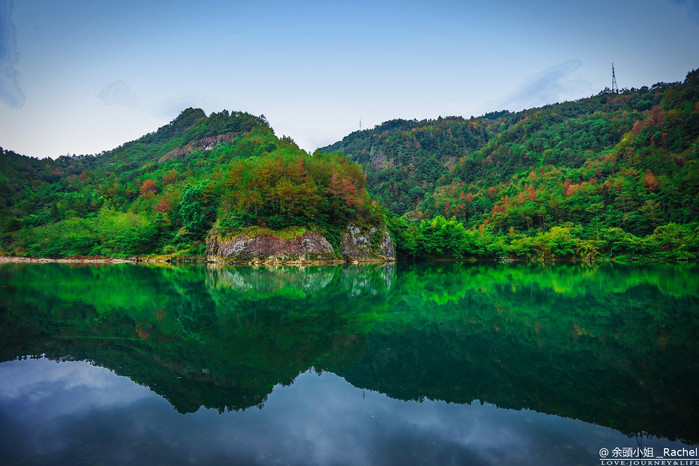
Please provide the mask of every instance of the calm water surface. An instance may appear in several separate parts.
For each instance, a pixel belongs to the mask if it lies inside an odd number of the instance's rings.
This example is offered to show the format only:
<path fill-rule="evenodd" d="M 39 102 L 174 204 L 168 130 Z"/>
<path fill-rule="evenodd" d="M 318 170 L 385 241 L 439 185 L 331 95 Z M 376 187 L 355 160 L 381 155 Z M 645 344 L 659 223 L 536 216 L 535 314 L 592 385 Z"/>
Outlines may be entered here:
<path fill-rule="evenodd" d="M 7 464 L 600 464 L 600 448 L 650 448 L 660 457 L 663 448 L 690 447 L 699 444 L 699 266 L 693 264 L 601 265 L 445 264 L 265 269 L 221 267 L 75 266 L 55 264 L 5 264 L 0 267 L 0 459 Z"/>

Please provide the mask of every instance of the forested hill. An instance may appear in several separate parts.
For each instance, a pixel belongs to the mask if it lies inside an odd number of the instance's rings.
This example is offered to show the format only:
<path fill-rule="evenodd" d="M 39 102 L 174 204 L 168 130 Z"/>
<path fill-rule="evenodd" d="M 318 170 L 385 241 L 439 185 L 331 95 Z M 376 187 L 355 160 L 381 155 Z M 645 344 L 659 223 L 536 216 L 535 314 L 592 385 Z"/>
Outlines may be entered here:
<path fill-rule="evenodd" d="M 453 219 L 452 225 L 497 236 L 504 246 L 492 254 L 531 255 L 531 243 L 522 251 L 508 250 L 514 240 L 525 242 L 558 226 L 577 239 L 588 239 L 611 254 L 644 251 L 640 246 L 613 251 L 600 232 L 624 239 L 625 244 L 654 233 L 658 227 L 684 225 L 681 235 L 689 234 L 696 241 L 695 223 L 699 217 L 699 177 L 697 161 L 699 129 L 699 71 L 692 71 L 683 83 L 659 83 L 652 86 L 612 93 L 606 90 L 593 97 L 514 113 L 505 111 L 469 119 L 453 117 L 419 121 L 401 120 L 389 121 L 369 130 L 355 132 L 321 151 L 342 151 L 362 166 L 367 174 L 367 191 L 391 211 L 408 219 Z M 414 246 L 409 253 L 454 256 L 484 253 L 484 248 L 443 246 L 430 249 L 427 239 L 420 247 L 420 235 L 405 239 Z M 576 254 L 572 246 L 558 255 L 571 256 Z"/>
<path fill-rule="evenodd" d="M 99 155 L 60 157 L 56 160 L 31 158 L 0 149 L 0 253 L 33 256 L 63 257 L 77 255 L 122 257 L 147 254 L 169 254 L 178 257 L 204 257 L 206 236 L 213 227 L 222 238 L 252 228 L 278 231 L 292 236 L 307 228 L 322 234 L 337 248 L 341 230 L 350 223 L 379 225 L 383 220 L 381 209 L 370 200 L 364 188 L 365 181 L 360 167 L 339 154 L 311 156 L 302 150 L 289 138 L 277 138 L 265 119 L 245 113 L 224 111 L 206 116 L 202 110 L 189 108 L 169 124 L 136 140 Z"/>
<path fill-rule="evenodd" d="M 354 161 L 362 165 L 367 175 L 367 189 L 395 214 L 400 215 L 414 208 L 426 193 L 431 193 L 446 170 L 452 169 L 460 157 L 474 152 L 486 144 L 506 122 L 511 122 L 516 116 L 508 112 L 496 112 L 477 119 L 465 119 L 461 117 L 449 117 L 432 120 L 393 120 L 382 123 L 373 129 L 354 132 L 335 144 L 318 149 L 322 152 L 340 151 L 346 154 Z"/>
<path fill-rule="evenodd" d="M 696 139 L 699 132 L 699 117 L 697 108 L 698 76 L 694 70 L 683 84 L 660 83 L 648 88 L 625 90 L 618 94 L 603 92 L 594 97 L 514 113 L 507 111 L 490 113 L 478 118 L 445 117 L 434 120 L 391 120 L 368 130 L 354 132 L 332 145 L 319 149 L 325 152 L 340 151 L 361 165 L 367 174 L 367 190 L 394 213 L 400 215 L 409 212 L 422 217 L 440 214 L 465 219 L 490 211 L 505 194 L 512 198 L 512 189 L 501 191 L 523 177 L 553 168 L 561 169 L 560 186 L 570 174 L 571 183 L 581 182 L 580 173 L 569 172 L 605 155 L 618 154 L 624 147 L 615 147 L 624 140 L 627 157 L 616 157 L 616 168 L 654 164 L 650 153 L 678 154 L 686 161 L 696 154 Z M 628 149 L 640 150 L 634 157 L 629 156 Z M 472 223 L 483 219 L 480 215 Z M 664 164 L 666 171 L 673 168 Z"/>

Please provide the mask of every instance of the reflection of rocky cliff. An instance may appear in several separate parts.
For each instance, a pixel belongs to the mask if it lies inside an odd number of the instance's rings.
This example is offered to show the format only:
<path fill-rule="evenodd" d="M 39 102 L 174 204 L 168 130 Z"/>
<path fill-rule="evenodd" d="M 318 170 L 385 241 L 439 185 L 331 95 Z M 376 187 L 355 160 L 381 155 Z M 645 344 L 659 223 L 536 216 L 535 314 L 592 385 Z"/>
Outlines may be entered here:
<path fill-rule="evenodd" d="M 217 265 L 208 265 L 207 270 L 206 282 L 209 289 L 228 288 L 243 291 L 262 293 L 274 292 L 286 287 L 296 288 L 305 292 L 317 292 L 323 289 L 333 280 L 335 267 L 313 267 L 309 268 L 287 267 L 229 267 Z"/>
<path fill-rule="evenodd" d="M 358 297 L 367 294 L 373 296 L 387 293 L 390 289 L 395 276 L 395 263 L 388 264 L 350 265 L 339 267 L 324 267 L 320 266 L 304 267 L 291 267 L 285 266 L 263 267 L 208 265 L 207 270 L 206 283 L 213 295 L 222 290 L 247 292 L 255 296 L 267 298 L 275 294 L 296 294 L 317 293 L 331 285 L 333 289 L 330 294 L 345 293 L 350 297 Z"/>
<path fill-rule="evenodd" d="M 336 372 L 358 387 L 374 389 L 399 399 L 429 398 L 464 404 L 479 399 L 505 408 L 528 409 L 579 419 L 622 430 L 697 441 L 699 350 L 695 342 L 699 301 L 691 287 L 677 288 L 696 274 L 697 265 L 677 266 L 669 274 L 666 266 L 582 268 L 575 266 L 439 264 L 297 268 L 187 268 L 159 269 L 129 265 L 106 267 L 70 267 L 57 264 L 0 266 L 0 360 L 45 353 L 48 357 L 91 360 L 146 386 L 165 397 L 181 412 L 191 412 L 202 406 L 220 409 L 241 409 L 261 404 L 276 384 L 290 384 L 298 374 L 311 368 Z"/>

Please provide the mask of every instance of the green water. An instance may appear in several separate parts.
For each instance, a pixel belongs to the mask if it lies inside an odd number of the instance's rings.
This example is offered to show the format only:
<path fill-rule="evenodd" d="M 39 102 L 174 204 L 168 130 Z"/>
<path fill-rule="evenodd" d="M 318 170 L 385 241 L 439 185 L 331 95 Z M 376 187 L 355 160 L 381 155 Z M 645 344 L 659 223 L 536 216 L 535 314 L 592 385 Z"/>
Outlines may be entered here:
<path fill-rule="evenodd" d="M 409 265 L 261 269 L 238 267 L 73 266 L 54 264 L 7 264 L 0 266 L 0 455 L 12 463 L 49 464 L 81 463 L 122 464 L 407 464 L 599 464 L 600 448 L 632 447 L 680 447 L 699 443 L 699 343 L 699 266 L 694 264 L 572 265 L 434 263 Z"/>

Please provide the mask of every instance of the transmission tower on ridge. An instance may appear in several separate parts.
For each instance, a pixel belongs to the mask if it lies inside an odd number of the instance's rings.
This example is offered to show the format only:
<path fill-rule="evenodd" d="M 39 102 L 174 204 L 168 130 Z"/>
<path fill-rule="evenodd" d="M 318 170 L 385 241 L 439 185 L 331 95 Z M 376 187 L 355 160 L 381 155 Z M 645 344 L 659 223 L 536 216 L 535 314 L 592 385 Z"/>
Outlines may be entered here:
<path fill-rule="evenodd" d="M 361 132 L 362 127 L 362 123 L 360 118 L 359 123 L 359 129 Z"/>
<path fill-rule="evenodd" d="M 612 85 L 611 89 L 612 93 L 618 93 L 618 88 L 616 79 L 615 74 L 614 65 L 612 62 Z"/>

